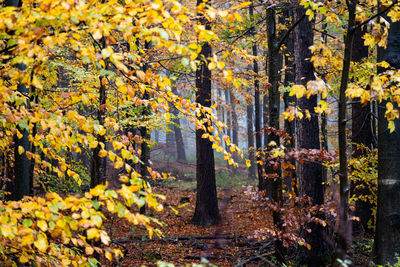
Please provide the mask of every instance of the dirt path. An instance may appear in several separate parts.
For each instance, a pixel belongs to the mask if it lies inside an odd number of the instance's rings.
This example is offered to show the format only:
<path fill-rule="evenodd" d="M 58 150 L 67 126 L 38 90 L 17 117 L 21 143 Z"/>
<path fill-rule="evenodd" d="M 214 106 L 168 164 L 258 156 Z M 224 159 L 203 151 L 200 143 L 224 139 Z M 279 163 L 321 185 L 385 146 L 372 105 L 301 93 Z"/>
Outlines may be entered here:
<path fill-rule="evenodd" d="M 255 240 L 252 236 L 256 230 L 271 223 L 258 209 L 255 203 L 250 200 L 244 193 L 244 187 L 232 190 L 222 189 L 218 191 L 219 202 L 221 217 L 221 223 L 215 226 L 193 226 L 190 221 L 195 205 L 195 193 L 191 191 L 184 191 L 168 188 L 154 188 L 155 192 L 163 194 L 167 197 L 162 214 L 154 215 L 166 224 L 161 230 L 165 237 L 161 240 L 145 239 L 146 233 L 143 229 L 133 227 L 121 220 L 116 220 L 110 226 L 112 230 L 112 239 L 125 250 L 125 257 L 121 263 L 122 266 L 155 266 L 158 260 L 174 263 L 179 266 L 189 263 L 200 262 L 201 257 L 207 258 L 210 262 L 222 266 L 259 266 L 266 261 L 265 256 L 273 250 L 270 242 Z M 179 211 L 177 216 L 172 208 Z M 181 203 L 190 200 L 185 205 Z"/>

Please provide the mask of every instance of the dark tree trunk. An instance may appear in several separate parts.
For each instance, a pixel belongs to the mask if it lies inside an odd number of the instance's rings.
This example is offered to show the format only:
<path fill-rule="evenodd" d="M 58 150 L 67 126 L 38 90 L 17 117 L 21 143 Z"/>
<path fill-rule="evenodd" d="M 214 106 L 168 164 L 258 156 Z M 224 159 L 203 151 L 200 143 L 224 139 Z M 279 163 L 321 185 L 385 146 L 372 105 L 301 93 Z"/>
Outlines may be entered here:
<path fill-rule="evenodd" d="M 106 144 L 104 135 L 97 135 L 97 140 L 99 144 L 96 148 L 93 149 L 92 161 L 91 166 L 91 176 L 90 187 L 93 188 L 99 184 L 104 182 L 104 176 L 106 172 L 106 157 L 102 158 L 98 155 L 101 149 L 100 143 Z M 106 100 L 106 92 L 105 86 L 103 83 L 103 76 L 100 76 L 99 81 L 100 81 L 99 94 L 99 105 L 97 115 L 97 119 L 100 125 L 104 125 L 105 110 Z"/>
<path fill-rule="evenodd" d="M 197 183 L 196 206 L 194 215 L 191 222 L 198 225 L 214 225 L 220 220 L 218 205 L 216 186 L 215 173 L 214 152 L 213 154 L 212 144 L 208 138 L 202 138 L 202 136 L 207 130 L 206 126 L 205 130 L 201 129 L 196 129 L 196 177 Z M 196 100 L 198 104 L 207 107 L 211 107 L 211 72 L 208 68 L 208 58 L 212 56 L 212 50 L 210 44 L 206 42 L 202 45 L 202 49 L 198 59 L 201 60 L 200 65 L 196 71 Z M 211 30 L 211 26 L 204 16 L 205 15 L 200 15 L 200 23 L 205 26 L 207 30 Z M 197 0 L 197 5 L 200 5 L 203 1 L 201 0 Z M 211 122 L 207 122 L 205 126 Z"/>
<path fill-rule="evenodd" d="M 385 107 L 386 103 L 381 103 L 378 107 L 378 203 L 375 238 L 375 255 L 377 264 L 385 265 L 387 262 L 393 264 L 397 261 L 396 257 L 400 254 L 400 159 L 400 119 L 395 119 L 395 132 L 389 133 L 387 119 L 384 117 L 386 109 Z M 390 26 L 387 45 L 386 49 L 379 49 L 378 54 L 378 61 L 387 61 L 393 68 L 400 69 L 400 22 L 392 22 Z M 394 109 L 398 109 L 398 105 L 394 105 Z"/>
<path fill-rule="evenodd" d="M 248 148 L 248 156 L 250 160 L 251 165 L 248 170 L 248 179 L 254 179 L 257 177 L 256 172 L 256 166 L 255 151 L 257 151 L 255 145 L 255 139 L 254 132 L 258 135 L 256 130 L 254 128 L 254 121 L 257 120 L 254 116 L 254 106 L 257 104 L 255 100 L 253 105 L 251 102 L 247 104 L 247 126 Z M 253 3 L 252 2 L 249 8 L 249 13 L 250 21 L 254 21 L 253 15 L 254 11 Z M 259 94 L 259 88 L 258 81 L 257 77 L 254 77 L 254 85 L 256 93 Z M 256 76 L 257 74 L 258 68 L 256 60 L 254 60 L 252 68 Z M 252 46 L 253 50 L 253 54 L 254 56 L 254 49 L 257 57 L 257 48 L 254 42 Z M 250 33 L 254 36 L 255 34 L 255 27 L 253 26 Z M 259 95 L 257 100 L 259 103 Z"/>
<path fill-rule="evenodd" d="M 255 109 L 254 118 L 254 124 L 256 147 L 256 151 L 261 151 L 262 144 L 261 125 L 261 120 L 260 97 L 260 92 L 258 76 L 258 63 L 256 57 L 253 61 L 254 83 L 255 92 L 254 93 L 254 111 Z M 258 187 L 261 190 L 263 186 L 263 180 L 262 172 L 263 166 L 257 163 L 257 167 Z M 257 45 L 255 41 L 252 46 L 252 52 L 253 56 L 258 57 Z M 249 13 L 252 20 L 254 10 L 253 1 L 249 9 Z M 255 35 L 255 30 L 254 26 L 251 33 Z"/>
<path fill-rule="evenodd" d="M 176 147 L 175 136 L 174 127 L 171 123 L 168 127 L 169 130 L 166 134 L 166 150 L 165 152 L 166 156 L 175 158 L 176 156 Z M 171 109 L 173 109 L 172 104 L 170 106 Z"/>
<path fill-rule="evenodd" d="M 30 174 L 31 164 L 26 155 L 26 152 L 30 150 L 30 143 L 28 139 L 29 133 L 26 129 L 24 129 L 17 127 L 18 131 L 22 134 L 22 138 L 18 138 L 16 134 L 13 139 L 14 143 L 14 182 L 14 187 L 12 199 L 15 200 L 19 200 L 28 195 L 32 195 L 32 183 Z M 18 7 L 22 5 L 22 1 L 14 0 L 8 0 L 4 2 L 6 6 L 13 6 Z M 28 88 L 23 84 L 18 84 L 18 91 L 23 94 L 28 94 L 29 92 Z M 17 68 L 22 71 L 26 69 L 26 66 L 22 64 L 17 64 Z M 18 150 L 19 146 L 23 148 L 24 152 L 20 154 Z"/>
<path fill-rule="evenodd" d="M 226 89 L 225 87 L 225 98 L 226 116 L 226 126 L 227 124 L 226 130 L 226 134 L 229 138 L 229 139 L 232 143 L 232 124 L 233 126 L 232 119 L 232 108 L 230 104 L 230 94 L 228 86 Z M 231 167 L 227 161 L 227 168 L 230 169 Z M 228 146 L 227 146 L 226 147 L 227 152 L 229 148 Z"/>
<path fill-rule="evenodd" d="M 368 148 L 372 149 L 373 141 L 373 136 L 371 118 L 371 108 L 370 103 L 364 105 L 360 103 L 360 98 L 352 99 L 352 133 L 353 153 L 353 157 L 361 157 L 366 155 L 367 151 L 360 149 L 359 150 L 357 145 L 362 145 Z M 371 203 L 359 199 L 359 196 L 371 194 L 367 184 L 361 181 L 355 182 L 351 181 L 351 190 L 350 194 L 356 196 L 354 216 L 359 217 L 359 221 L 353 220 L 353 234 L 372 234 L 372 229 L 368 228 L 368 222 L 370 221 L 373 223 L 372 211 L 373 207 Z M 354 33 L 353 47 L 352 52 L 352 62 L 361 62 L 363 59 L 368 57 L 368 47 L 364 46 L 364 39 L 361 38 L 366 32 L 359 27 Z"/>
<path fill-rule="evenodd" d="M 295 83 L 294 45 L 293 38 L 292 34 L 288 36 L 286 43 L 285 60 L 284 87 L 285 87 Z M 296 131 L 295 126 L 295 120 L 289 121 L 285 119 L 284 126 L 285 132 L 292 138 L 285 146 L 294 150 L 295 146 L 295 135 Z M 294 192 L 298 193 L 297 187 L 296 172 L 292 170 L 286 170 L 287 173 L 291 173 L 289 175 L 285 175 L 284 182 L 288 191 L 294 190 Z M 283 95 L 284 105 L 285 110 L 290 106 L 296 106 L 296 100 L 295 96 L 289 96 L 289 92 L 285 91 Z M 287 18 L 293 17 L 292 10 L 289 8 L 285 8 L 283 14 L 284 23 L 286 23 Z M 290 163 L 295 166 L 295 161 L 291 158 Z"/>
<path fill-rule="evenodd" d="M 182 162 L 186 162 L 186 155 L 185 150 L 182 133 L 180 124 L 180 120 L 178 116 L 178 110 L 176 107 L 172 107 L 172 112 L 175 117 L 172 121 L 173 121 L 174 125 L 174 132 L 176 148 L 177 157 L 177 161 Z M 176 94 L 177 94 L 177 90 L 174 86 L 172 90 Z"/>
<path fill-rule="evenodd" d="M 348 256 L 348 252 L 352 243 L 351 223 L 348 219 L 349 199 L 350 185 L 348 179 L 347 152 L 347 137 L 346 133 L 347 121 L 347 99 L 345 93 L 348 86 L 352 49 L 352 45 L 354 37 L 354 32 L 353 28 L 355 24 L 355 19 L 357 0 L 346 1 L 349 15 L 347 29 L 347 33 L 345 39 L 345 47 L 341 80 L 339 94 L 338 127 L 339 164 L 340 200 L 340 205 L 338 210 L 339 216 L 339 223 L 338 238 L 335 259 L 340 259 L 345 260 Z"/>
<path fill-rule="evenodd" d="M 236 104 L 234 96 L 232 90 L 229 90 L 230 98 L 231 109 L 232 117 L 232 143 L 238 146 L 238 120 L 236 110 Z M 237 163 L 238 157 L 237 153 L 233 153 L 233 158 Z"/>
<path fill-rule="evenodd" d="M 306 86 L 307 82 L 315 79 L 313 64 L 307 59 L 311 58 L 311 52 L 309 48 L 313 43 L 313 33 L 312 22 L 305 18 L 298 25 L 294 31 L 295 64 L 296 72 L 296 84 L 298 84 Z M 304 118 L 296 121 L 297 140 L 299 149 L 320 149 L 318 118 L 313 109 L 317 106 L 317 96 L 315 95 L 308 98 L 305 97 L 299 98 L 297 104 L 302 111 L 309 110 L 311 114 L 311 119 Z M 299 188 L 300 194 L 310 197 L 313 205 L 318 205 L 323 204 L 324 200 L 322 180 L 322 166 L 320 162 L 309 162 L 298 165 L 298 172 Z M 308 266 L 324 266 L 326 259 L 327 249 L 324 238 L 324 229 L 320 224 L 311 223 L 306 226 L 311 229 L 311 233 L 305 232 L 305 240 L 311 245 L 311 250 L 304 249 L 304 258 L 302 263 Z M 294 10 L 294 21 L 297 21 L 305 15 L 305 8 L 298 6 Z"/>
<path fill-rule="evenodd" d="M 268 94 L 269 116 L 268 125 L 263 124 L 265 127 L 269 126 L 278 130 L 280 127 L 279 121 L 280 107 L 280 96 L 279 87 L 280 77 L 279 72 L 282 66 L 282 57 L 279 51 L 276 24 L 276 15 L 274 7 L 266 10 L 267 22 L 268 52 L 267 64 L 268 70 L 268 77 L 270 85 Z M 265 181 L 266 196 L 271 197 L 271 200 L 279 205 L 282 204 L 282 183 L 280 165 L 278 168 L 274 168 L 267 159 L 265 166 L 265 170 L 267 177 Z M 283 246 L 281 240 L 277 239 L 275 242 L 275 255 L 279 261 L 283 260 Z M 268 134 L 267 143 L 264 144 L 266 148 L 271 142 L 275 142 L 276 146 L 280 146 L 280 140 L 279 135 L 274 132 Z M 273 220 L 275 227 L 280 230 L 282 229 L 282 222 L 280 212 L 276 211 L 273 211 Z"/>
<path fill-rule="evenodd" d="M 107 157 L 102 158 L 98 155 L 101 149 L 101 142 L 105 147 L 106 143 L 105 136 L 103 135 L 97 135 L 98 146 L 93 149 L 90 176 L 91 174 L 90 188 L 93 188 L 100 184 L 105 182 L 105 177 L 107 161 Z M 104 126 L 105 113 L 106 109 L 106 88 L 104 82 L 105 77 L 100 75 L 99 80 L 100 85 L 99 88 L 99 100 L 97 114 L 97 118 L 99 125 Z M 101 38 L 101 44 L 104 49 L 106 46 L 105 38 Z M 108 61 L 106 61 L 106 69 L 108 65 Z"/>
<path fill-rule="evenodd" d="M 150 132 L 148 128 L 144 126 L 139 127 L 139 131 L 142 138 L 140 159 L 142 163 L 140 166 L 140 173 L 144 183 L 147 183 L 149 174 L 148 168 L 150 164 L 150 148 L 148 142 L 150 139 Z M 150 115 L 150 108 L 144 107 L 142 111 L 143 120 L 147 120 Z M 151 42 L 145 41 L 144 47 L 146 54 L 151 47 Z M 146 89 L 143 95 L 143 99 L 148 100 L 150 97 L 149 93 Z M 144 204 L 140 209 L 140 214 L 145 214 L 146 210 Z M 149 67 L 148 64 L 143 64 L 143 72 L 147 71 Z"/>
<path fill-rule="evenodd" d="M 255 150 L 254 143 L 254 135 L 253 124 L 254 126 L 253 119 L 254 112 L 253 107 L 254 109 L 253 103 L 249 102 L 246 108 L 247 114 L 247 129 L 248 149 L 248 156 L 250 160 L 251 165 L 248 169 L 248 178 L 251 179 L 255 179 L 256 177 L 256 169 L 254 155 L 255 157 L 254 148 Z"/>

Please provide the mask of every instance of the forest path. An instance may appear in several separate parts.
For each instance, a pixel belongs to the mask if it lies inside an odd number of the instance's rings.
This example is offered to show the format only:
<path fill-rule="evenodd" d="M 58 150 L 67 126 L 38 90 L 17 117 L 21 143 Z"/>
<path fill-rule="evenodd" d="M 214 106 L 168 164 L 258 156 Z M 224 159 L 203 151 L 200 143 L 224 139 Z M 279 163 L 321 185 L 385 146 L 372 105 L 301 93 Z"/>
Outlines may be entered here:
<path fill-rule="evenodd" d="M 218 189 L 219 206 L 221 215 L 221 222 L 215 226 L 196 226 L 191 224 L 190 220 L 195 208 L 195 190 L 180 190 L 175 188 L 155 187 L 153 191 L 165 195 L 164 208 L 163 213 L 149 213 L 166 224 L 161 230 L 164 235 L 163 239 L 149 239 L 145 230 L 131 225 L 119 219 L 115 219 L 110 222 L 109 229 L 112 229 L 112 240 L 121 245 L 122 250 L 125 250 L 125 256 L 119 266 L 156 266 L 156 261 L 162 261 L 174 263 L 179 266 L 200 261 L 202 257 L 207 258 L 212 263 L 222 266 L 258 266 L 266 264 L 265 256 L 271 254 L 273 246 L 271 242 L 258 240 L 252 237 L 256 230 L 271 224 L 271 218 L 265 212 L 261 213 L 256 203 L 245 194 L 246 187 Z M 173 209 L 178 210 L 177 215 Z M 270 262 L 266 265 L 270 266 Z"/>

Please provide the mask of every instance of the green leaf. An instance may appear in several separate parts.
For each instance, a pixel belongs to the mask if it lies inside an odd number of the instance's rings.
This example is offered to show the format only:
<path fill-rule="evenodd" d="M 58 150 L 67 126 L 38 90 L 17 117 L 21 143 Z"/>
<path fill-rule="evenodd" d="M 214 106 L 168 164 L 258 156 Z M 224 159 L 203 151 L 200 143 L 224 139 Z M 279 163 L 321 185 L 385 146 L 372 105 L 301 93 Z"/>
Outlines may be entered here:
<path fill-rule="evenodd" d="M 32 226 L 32 220 L 30 219 L 24 219 L 23 224 L 23 226 L 28 228 Z"/>

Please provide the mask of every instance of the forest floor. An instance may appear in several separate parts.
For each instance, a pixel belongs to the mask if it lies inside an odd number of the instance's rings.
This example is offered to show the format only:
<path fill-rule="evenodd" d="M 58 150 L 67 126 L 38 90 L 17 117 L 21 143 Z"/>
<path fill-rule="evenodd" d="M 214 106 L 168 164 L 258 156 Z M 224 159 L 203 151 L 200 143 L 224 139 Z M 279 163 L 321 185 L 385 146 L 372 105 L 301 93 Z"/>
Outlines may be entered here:
<path fill-rule="evenodd" d="M 272 218 L 268 212 L 260 210 L 259 204 L 246 194 L 249 186 L 256 186 L 257 180 L 248 180 L 245 166 L 233 171 L 227 168 L 226 164 L 216 164 L 216 171 L 217 188 L 221 220 L 219 224 L 214 226 L 194 226 L 190 221 L 194 213 L 196 197 L 195 192 L 195 164 L 174 162 L 156 161 L 152 163 L 156 170 L 169 172 L 177 178 L 173 180 L 156 182 L 153 186 L 153 192 L 163 195 L 167 198 L 161 202 L 165 209 L 161 212 L 147 210 L 147 215 L 156 218 L 165 224 L 158 228 L 163 232 L 163 237 L 150 237 L 143 227 L 136 227 L 119 218 L 109 218 L 107 228 L 115 245 L 121 247 L 125 257 L 119 262 L 110 263 L 102 260 L 102 266 L 157 266 L 157 262 L 161 261 L 175 264 L 175 266 L 183 266 L 193 263 L 200 263 L 202 259 L 206 259 L 217 266 L 281 266 L 275 264 L 273 244 L 272 240 L 259 240 L 254 237 L 257 230 L 272 227 Z M 354 266 L 365 266 L 368 260 L 371 248 L 371 239 L 360 239 L 354 244 Z M 296 266 L 295 259 L 298 252 L 292 250 L 289 256 L 286 254 L 287 266 Z"/>
<path fill-rule="evenodd" d="M 160 169 L 167 170 L 175 176 L 177 180 L 160 182 L 153 187 L 153 192 L 166 196 L 166 200 L 162 202 L 164 209 L 160 214 L 150 211 L 148 215 L 155 217 L 166 224 L 159 228 L 164 236 L 160 238 L 154 236 L 151 240 L 145 230 L 131 225 L 123 220 L 116 218 L 110 221 L 108 226 L 114 242 L 121 247 L 125 255 L 119 266 L 156 266 L 158 261 L 170 262 L 180 266 L 190 263 L 199 263 L 203 257 L 217 266 L 258 266 L 262 265 L 271 266 L 269 260 L 273 250 L 272 242 L 258 240 L 253 237 L 255 231 L 272 223 L 269 215 L 260 213 L 256 203 L 245 194 L 248 185 L 256 183 L 247 179 L 247 173 L 240 169 L 234 173 L 224 165 L 217 166 L 216 170 L 217 176 L 219 207 L 221 218 L 220 224 L 213 226 L 198 226 L 191 224 L 190 220 L 194 213 L 196 197 L 195 192 L 195 165 L 190 163 L 155 162 L 154 165 Z"/>

